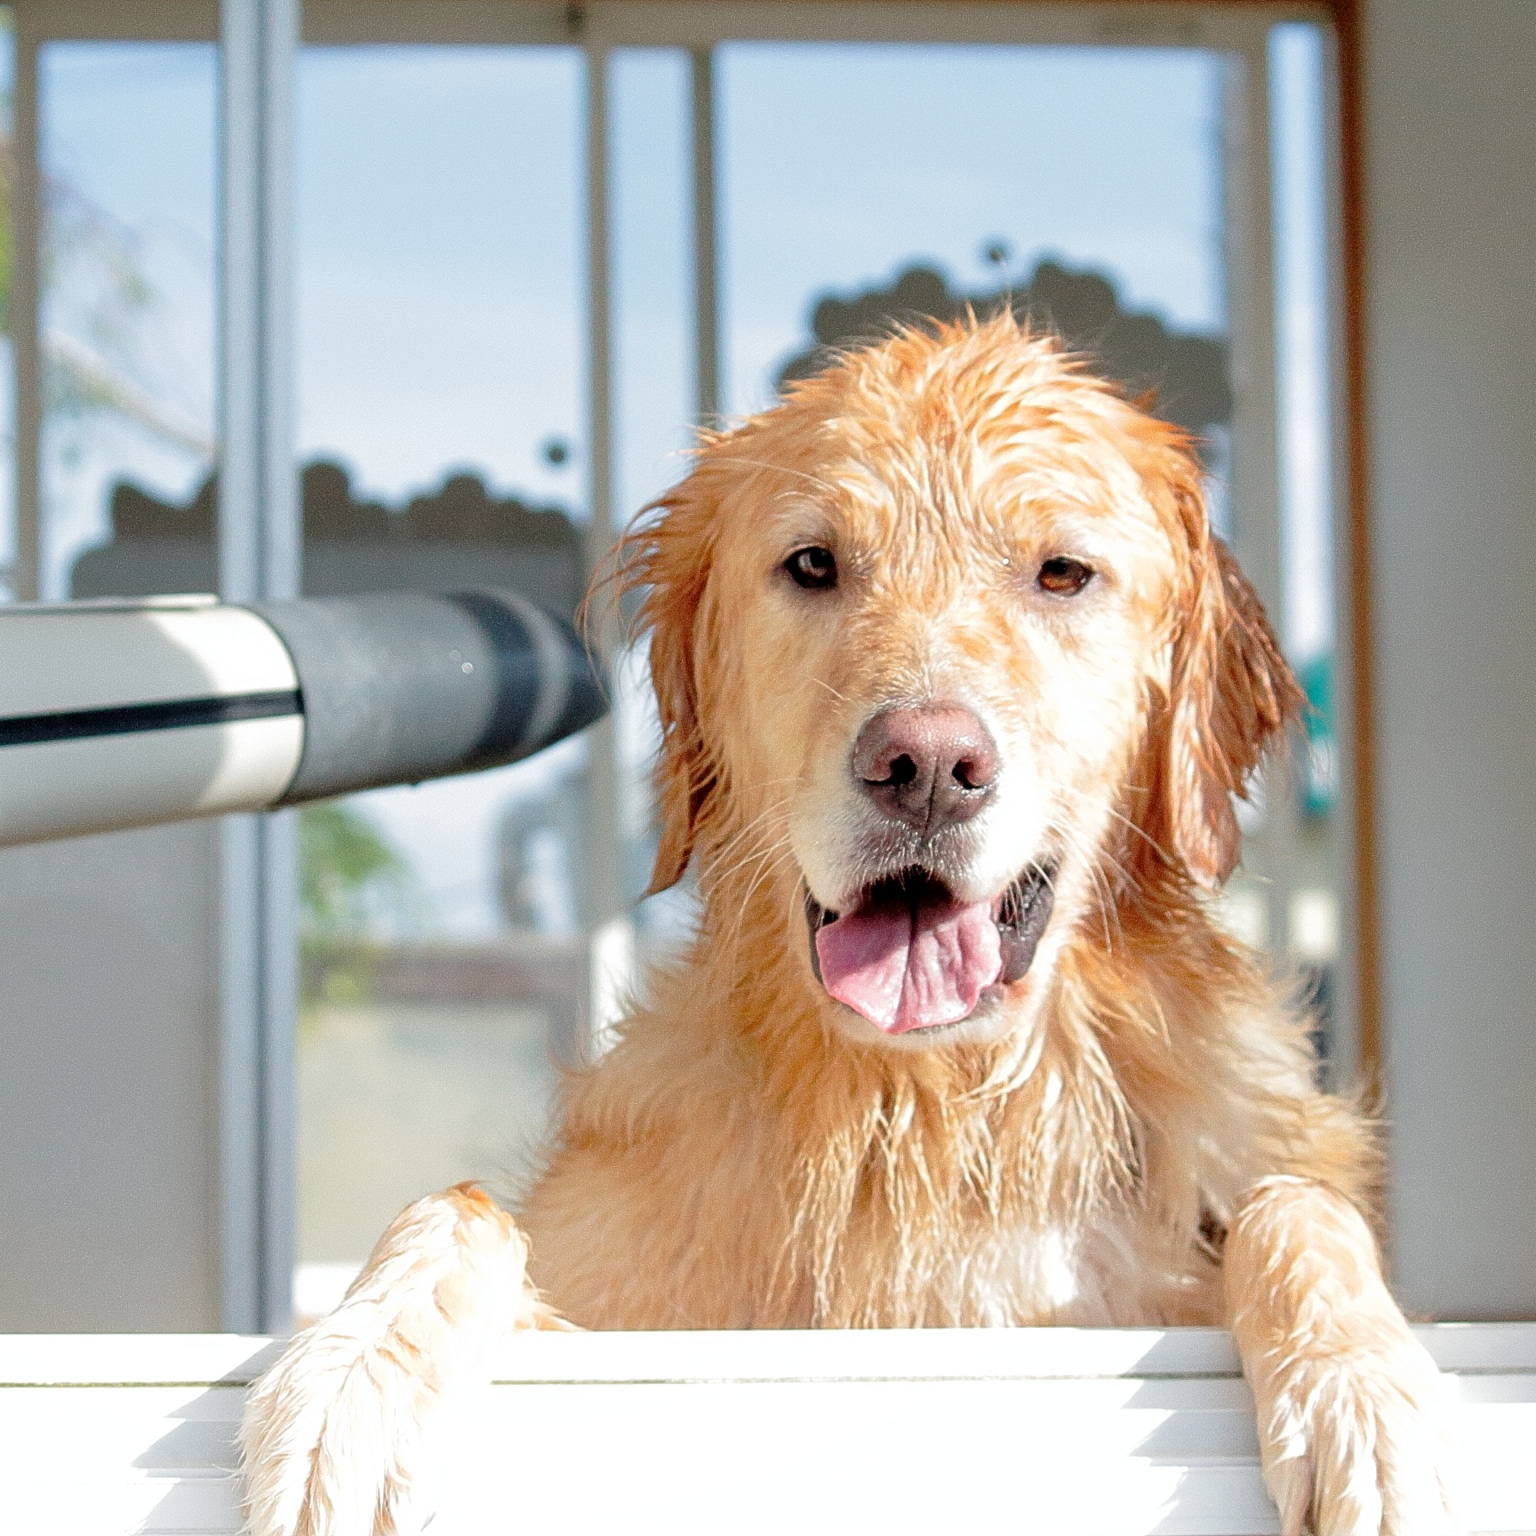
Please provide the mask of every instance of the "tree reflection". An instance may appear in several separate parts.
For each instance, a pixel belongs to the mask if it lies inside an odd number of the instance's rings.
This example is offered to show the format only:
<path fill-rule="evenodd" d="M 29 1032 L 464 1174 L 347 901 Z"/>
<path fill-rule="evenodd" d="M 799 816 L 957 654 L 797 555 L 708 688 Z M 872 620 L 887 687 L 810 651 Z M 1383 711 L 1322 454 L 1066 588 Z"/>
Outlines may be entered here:
<path fill-rule="evenodd" d="M 887 335 L 897 326 L 926 320 L 951 321 L 970 313 L 982 318 L 1009 308 L 1036 327 L 1054 331 L 1095 371 L 1145 403 L 1159 416 L 1199 438 L 1231 419 L 1232 399 L 1226 338 L 1173 329 L 1154 312 L 1126 310 L 1112 279 L 1096 271 L 1073 271 L 1052 260 L 1043 260 L 1022 285 L 1005 282 L 993 289 L 969 292 L 954 290 L 936 267 L 918 263 L 907 266 L 890 286 L 868 289 L 850 298 L 828 292 L 814 299 L 811 314 L 812 344 L 781 366 L 779 388 L 823 369 L 840 349 Z"/>

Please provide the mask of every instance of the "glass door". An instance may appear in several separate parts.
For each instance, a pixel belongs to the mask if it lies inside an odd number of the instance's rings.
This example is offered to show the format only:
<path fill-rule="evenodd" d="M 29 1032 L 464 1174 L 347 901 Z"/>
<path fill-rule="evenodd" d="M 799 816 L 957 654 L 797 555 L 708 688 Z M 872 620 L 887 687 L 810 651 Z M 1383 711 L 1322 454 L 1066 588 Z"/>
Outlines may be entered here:
<path fill-rule="evenodd" d="M 1244 863 L 1220 910 L 1320 1001 L 1325 1046 L 1347 1080 L 1357 1061 L 1352 942 L 1349 670 L 1335 553 L 1326 33 L 1261 9 L 1027 5 L 355 4 L 309 0 L 297 66 L 295 219 L 297 442 L 307 594 L 506 585 L 571 615 L 613 533 L 686 468 L 691 427 L 760 408 L 837 346 L 895 321 L 1010 305 L 1047 323 L 1200 439 L 1215 518 L 1256 580 L 1314 703 L 1298 763 L 1260 787 Z M 688 934 L 687 889 L 631 908 L 646 882 L 651 830 L 645 767 L 656 742 L 643 661 L 615 615 L 602 621 L 613 655 L 614 721 L 515 769 L 374 793 L 305 810 L 297 908 L 302 949 L 296 1128 L 273 1109 L 266 1147 L 297 1137 L 298 1313 L 326 1306 L 403 1202 L 457 1178 L 479 1176 L 513 1189 L 532 1163 L 563 1064 L 590 1056 L 641 959 Z M 25 183 L 33 139 L 44 258 L 15 264 L 16 496 L 1 557 L 15 595 L 83 596 L 216 589 L 217 13 L 213 5 L 123 7 L 117 37 L 97 36 L 71 6 L 38 2 L 16 45 L 38 68 L 18 71 L 14 186 Z M 222 1083 L 223 1104 L 196 1110 L 213 1127 L 239 1095 L 218 1055 L 219 845 L 209 829 L 179 828 L 123 843 L 109 878 L 105 840 L 12 854 L 17 888 L 62 890 L 62 914 L 116 891 L 114 911 L 140 917 L 145 848 L 166 852 L 157 901 L 183 925 L 172 966 L 145 939 L 75 975 L 59 920 L 18 908 L 0 951 L 10 983 L 86 1039 L 100 975 L 137 1018 L 180 1020 L 162 1077 L 188 1103 Z M 218 1213 L 181 1244 L 218 1249 Z M 281 1190 L 260 1220 L 287 1222 Z"/>
<path fill-rule="evenodd" d="M 577 48 L 308 45 L 299 59 L 297 128 L 299 425 L 306 594 L 509 587 L 574 619 L 585 585 L 590 468 L 586 428 L 584 61 Z M 514 1186 L 541 1139 L 559 1061 L 581 1060 L 588 1017 L 590 776 L 584 737 L 511 768 L 308 807 L 301 813 L 303 986 L 298 1048 L 298 1314 L 326 1307 L 399 1207 L 425 1192 L 473 1175 Z"/>

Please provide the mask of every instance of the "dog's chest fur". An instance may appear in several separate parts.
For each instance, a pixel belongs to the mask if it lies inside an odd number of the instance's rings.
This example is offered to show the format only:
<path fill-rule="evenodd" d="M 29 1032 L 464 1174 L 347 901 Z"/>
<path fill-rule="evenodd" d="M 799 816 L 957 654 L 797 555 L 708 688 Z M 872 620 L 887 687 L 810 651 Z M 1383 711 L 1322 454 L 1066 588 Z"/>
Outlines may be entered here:
<path fill-rule="evenodd" d="M 600 1327 L 998 1326 L 1202 1321 L 1214 1313 L 1213 1270 L 1177 1232 L 1150 1216 L 1125 1111 L 1110 1080 L 1047 1059 L 1012 1091 L 977 1097 L 944 1082 L 845 1057 L 787 1091 L 720 1058 L 671 1063 L 675 1099 L 695 1112 L 636 1117 L 624 1081 L 633 1069 L 657 1081 L 643 1030 L 592 1076 L 570 1106 L 563 1146 L 526 1208 L 537 1282 L 579 1324 Z M 572 1221 L 579 1188 L 582 1218 Z"/>
<path fill-rule="evenodd" d="M 799 1248 L 801 1325 L 890 1327 L 1070 1325 L 1089 1326 L 1207 1321 L 1216 1315 L 1216 1270 L 1197 1250 L 1131 1204 L 1107 1201 L 1093 1212 L 1054 1221 L 989 1212 L 962 1195 L 920 1217 L 873 1201 L 854 1213 L 836 1241 L 811 1242 Z"/>

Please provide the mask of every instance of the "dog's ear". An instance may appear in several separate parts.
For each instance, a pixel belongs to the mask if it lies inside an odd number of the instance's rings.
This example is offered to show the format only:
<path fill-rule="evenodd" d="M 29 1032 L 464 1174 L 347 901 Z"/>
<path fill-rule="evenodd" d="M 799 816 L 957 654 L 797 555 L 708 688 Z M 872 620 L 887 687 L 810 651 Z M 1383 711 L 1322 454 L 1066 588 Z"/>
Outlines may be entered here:
<path fill-rule="evenodd" d="M 1269 751 L 1283 742 L 1288 726 L 1300 716 L 1305 700 L 1282 654 L 1259 599 L 1226 545 L 1210 532 L 1197 463 L 1181 449 L 1168 479 L 1179 537 L 1188 553 L 1182 610 L 1174 631 L 1169 692 L 1152 740 L 1150 832 L 1154 844 L 1178 860 L 1192 879 L 1209 890 L 1221 886 L 1238 862 L 1242 840 L 1231 797 L 1244 795 L 1249 776 Z"/>
<path fill-rule="evenodd" d="M 713 514 L 705 475 L 698 471 L 646 508 L 620 546 L 617 579 L 620 592 L 640 595 L 639 625 L 650 632 L 650 667 L 661 727 L 661 746 L 654 777 L 659 839 L 648 896 L 675 885 L 687 868 L 698 828 L 714 792 L 717 773 L 700 728 L 696 665 L 705 596 L 714 543 Z"/>

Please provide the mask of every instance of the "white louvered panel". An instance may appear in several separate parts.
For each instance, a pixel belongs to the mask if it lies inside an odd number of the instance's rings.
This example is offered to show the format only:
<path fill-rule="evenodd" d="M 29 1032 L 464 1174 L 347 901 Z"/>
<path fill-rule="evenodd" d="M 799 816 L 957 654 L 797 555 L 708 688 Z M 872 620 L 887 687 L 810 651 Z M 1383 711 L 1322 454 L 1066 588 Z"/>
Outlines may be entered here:
<path fill-rule="evenodd" d="M 877 1531 L 898 1536 L 929 1536 L 938 1532 L 1028 1532 L 1032 1536 L 1124 1536 L 1162 1531 L 1174 1536 L 1270 1536 L 1279 1529 L 1255 1466 L 1239 1462 L 1079 1464 L 1044 1469 L 1026 1457 L 993 1468 L 974 1458 L 957 1465 L 932 1462 L 910 1447 L 900 1466 L 849 1462 L 834 1481 L 821 1481 L 796 1466 L 758 1469 L 758 1476 L 743 1481 L 705 1463 L 685 1469 L 655 1469 L 642 1483 L 625 1482 L 628 1466 L 571 1468 L 557 1486 L 543 1476 L 523 1488 L 509 1467 L 496 1498 L 469 1498 L 462 1483 L 431 1528 L 432 1536 L 521 1536 L 527 1532 L 624 1532 L 687 1533 L 691 1536 L 783 1536 L 785 1530 L 826 1535 Z"/>
<path fill-rule="evenodd" d="M 431 1536 L 622 1530 L 676 1533 L 911 1531 L 970 1528 L 1122 1536 L 1260 1536 L 1278 1528 L 1258 1472 L 1251 1404 L 1225 1335 L 1212 1330 L 951 1332 L 947 1333 L 544 1335 L 514 1339 L 496 1362 L 500 1383 L 471 1405 L 452 1436 L 446 1501 Z M 0 1530 L 34 1536 L 210 1536 L 239 1530 L 233 1438 L 246 1384 L 274 1355 L 266 1340 L 221 1337 L 39 1338 L 0 1339 Z M 1463 1415 L 1470 1528 L 1481 1532 L 1536 1531 L 1536 1325 L 1476 1325 L 1419 1330 L 1437 1360 L 1454 1372 Z"/>
<path fill-rule="evenodd" d="M 277 1358 L 282 1344 L 264 1337 L 227 1334 L 123 1335 L 82 1334 L 0 1336 L 0 1385 L 23 1384 L 83 1385 L 100 1384 L 204 1384 L 225 1381 L 246 1384 Z"/>
<path fill-rule="evenodd" d="M 1466 1477 L 1462 1498 L 1468 1525 L 1474 1531 L 1507 1531 L 1536 1532 L 1536 1392 L 1517 1403 L 1508 1401 L 1464 1407 L 1460 1426 Z"/>
<path fill-rule="evenodd" d="M 461 1438 L 434 1536 L 488 1536 L 491 1532 L 644 1530 L 777 1536 L 788 1530 L 806 1532 L 1060 1531 L 1092 1536 L 1158 1531 L 1235 1536 L 1275 1531 L 1276 1521 L 1259 1479 L 1256 1454 L 1221 1456 L 1225 1446 L 1252 1441 L 1252 1426 L 1240 1412 L 1063 1408 L 1053 1414 L 1048 1396 L 1029 1406 L 1000 1383 L 821 1383 L 496 1388 L 489 1409 Z M 507 1446 L 527 1442 L 536 1429 L 538 1445 L 573 1447 L 520 1467 Z M 1133 1448 L 1152 1436 L 1213 1452 L 1151 1457 Z"/>
<path fill-rule="evenodd" d="M 497 1380 L 530 1382 L 546 1379 L 610 1381 L 751 1380 L 1010 1378 L 1033 1379 L 1168 1376 L 1240 1376 L 1240 1367 L 1228 1333 L 1220 1329 L 1192 1328 L 1175 1330 L 1042 1328 L 1038 1329 L 753 1331 L 604 1334 L 537 1333 L 517 1336 L 504 1345 L 496 1364 Z"/>
<path fill-rule="evenodd" d="M 82 1448 L 88 1447 L 93 1460 L 105 1467 L 132 1467 L 147 1470 L 171 1468 L 235 1468 L 234 1433 L 244 1406 L 244 1387 L 83 1386 L 38 1388 L 0 1387 L 0 1421 L 6 1445 L 25 1444 L 28 1448 L 23 1466 L 38 1471 L 79 1465 Z"/>
<path fill-rule="evenodd" d="M 237 1481 L 232 1473 L 195 1469 L 149 1474 L 120 1469 L 108 1476 L 81 1468 L 72 1475 L 23 1476 L 0 1493 L 0 1528 L 21 1536 L 137 1536 L 221 1536 L 241 1530 Z"/>

